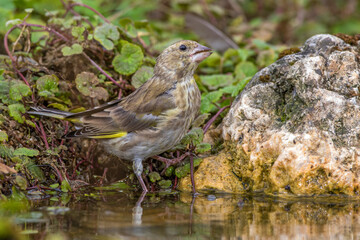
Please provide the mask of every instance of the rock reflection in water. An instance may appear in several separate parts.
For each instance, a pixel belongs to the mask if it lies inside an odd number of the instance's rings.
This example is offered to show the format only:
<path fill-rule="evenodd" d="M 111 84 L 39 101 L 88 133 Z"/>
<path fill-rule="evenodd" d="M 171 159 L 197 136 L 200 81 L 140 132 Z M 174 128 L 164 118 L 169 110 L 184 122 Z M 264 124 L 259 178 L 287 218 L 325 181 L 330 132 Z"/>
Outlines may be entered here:
<path fill-rule="evenodd" d="M 172 194 L 168 195 L 156 194 L 147 194 L 142 202 L 137 201 L 139 197 L 132 194 L 108 192 L 93 200 L 81 201 L 72 201 L 67 205 L 71 210 L 59 215 L 51 214 L 42 210 L 43 214 L 42 221 L 46 220 L 46 226 L 39 227 L 39 223 L 34 224 L 33 220 L 26 223 L 27 229 L 31 228 L 31 224 L 40 232 L 35 235 L 31 235 L 30 238 L 39 239 L 49 233 L 62 232 L 70 239 L 134 239 L 138 238 L 155 239 L 178 239 L 182 238 L 199 239 L 339 239 L 360 239 L 360 206 L 358 201 L 341 198 L 326 197 L 318 198 L 293 198 L 289 199 L 259 195 L 250 196 L 209 194 L 202 194 L 194 199 L 190 194 Z"/>

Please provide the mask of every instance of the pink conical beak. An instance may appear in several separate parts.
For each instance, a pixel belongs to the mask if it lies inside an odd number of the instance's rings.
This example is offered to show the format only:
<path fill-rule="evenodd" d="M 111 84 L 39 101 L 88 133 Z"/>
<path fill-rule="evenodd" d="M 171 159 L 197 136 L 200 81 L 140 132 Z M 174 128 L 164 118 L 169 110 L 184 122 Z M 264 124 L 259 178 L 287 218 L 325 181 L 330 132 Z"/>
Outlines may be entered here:
<path fill-rule="evenodd" d="M 205 46 L 198 44 L 198 46 L 192 51 L 191 56 L 192 61 L 199 63 L 205 59 L 212 54 L 211 49 Z"/>

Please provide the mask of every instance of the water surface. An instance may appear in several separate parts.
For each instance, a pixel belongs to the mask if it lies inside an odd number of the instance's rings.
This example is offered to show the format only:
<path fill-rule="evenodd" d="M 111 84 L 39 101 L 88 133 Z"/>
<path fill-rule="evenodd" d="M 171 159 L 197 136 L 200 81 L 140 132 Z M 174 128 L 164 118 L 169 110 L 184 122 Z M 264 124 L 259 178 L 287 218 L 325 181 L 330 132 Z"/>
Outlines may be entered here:
<path fill-rule="evenodd" d="M 191 194 L 174 192 L 152 193 L 146 195 L 140 205 L 139 202 L 140 194 L 131 192 L 103 191 L 79 196 L 73 196 L 53 201 L 56 199 L 35 200 L 31 202 L 33 208 L 30 212 L 16 215 L 15 220 L 21 228 L 26 239 L 49 239 L 55 236 L 50 233 L 56 233 L 59 239 L 210 239 L 360 239 L 360 205 L 358 200 L 341 197 L 332 197 L 328 196 L 315 198 L 311 197 L 304 198 L 286 197 L 270 197 L 262 194 L 254 195 L 201 194 L 194 199 Z"/>

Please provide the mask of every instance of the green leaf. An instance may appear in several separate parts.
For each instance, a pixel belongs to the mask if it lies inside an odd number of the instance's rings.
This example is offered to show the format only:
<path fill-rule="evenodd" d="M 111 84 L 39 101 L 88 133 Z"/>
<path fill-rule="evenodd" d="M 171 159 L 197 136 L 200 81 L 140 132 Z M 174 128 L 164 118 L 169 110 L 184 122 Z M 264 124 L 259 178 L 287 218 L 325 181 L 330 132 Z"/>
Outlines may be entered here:
<path fill-rule="evenodd" d="M 199 127 L 203 125 L 208 118 L 210 114 L 206 113 L 207 114 L 202 114 L 196 117 L 192 123 L 192 127 Z"/>
<path fill-rule="evenodd" d="M 164 180 L 164 179 L 158 182 L 158 183 L 160 187 L 160 188 L 165 189 L 170 188 L 172 184 L 172 181 L 170 180 Z"/>
<path fill-rule="evenodd" d="M 115 70 L 121 74 L 126 75 L 130 75 L 134 73 L 141 65 L 144 57 L 142 50 L 140 47 L 134 44 L 126 42 L 127 41 L 121 41 L 123 42 L 120 55 L 118 55 L 114 58 L 112 63 L 114 67 Z"/>
<path fill-rule="evenodd" d="M 9 81 L 0 81 L 0 99 L 3 99 L 8 97 L 10 86 L 12 85 L 11 83 L 13 82 Z"/>
<path fill-rule="evenodd" d="M 205 114 L 211 112 L 215 107 L 211 102 L 210 100 L 204 97 L 204 98 L 202 97 L 200 108 L 200 112 L 203 114 Z"/>
<path fill-rule="evenodd" d="M 107 186 L 95 187 L 96 190 L 121 190 L 130 188 L 130 186 L 123 182 L 119 181 L 117 182 L 110 184 L 112 185 Z"/>
<path fill-rule="evenodd" d="M 14 153 L 15 156 L 27 156 L 31 157 L 39 155 L 39 151 L 35 149 L 21 148 L 19 148 L 15 150 Z"/>
<path fill-rule="evenodd" d="M 88 72 L 82 72 L 76 76 L 75 83 L 76 81 L 76 88 L 85 96 L 87 96 L 101 100 L 107 100 L 109 96 L 107 90 L 101 87 L 95 87 L 100 82 L 97 76 L 92 73 Z"/>
<path fill-rule="evenodd" d="M 220 88 L 218 87 L 226 86 L 232 83 L 234 80 L 233 76 L 230 74 L 214 74 L 212 75 L 203 75 L 199 76 L 201 80 L 202 83 L 207 86 L 210 90 L 214 90 Z"/>
<path fill-rule="evenodd" d="M 6 132 L 1 130 L 0 131 L 0 142 L 7 141 L 8 141 L 8 136 Z"/>
<path fill-rule="evenodd" d="M 212 91 L 214 92 L 209 92 L 209 93 L 205 95 L 205 99 L 206 98 L 211 102 L 213 103 L 219 100 L 220 100 L 221 97 L 223 93 L 221 92 L 223 91 Z"/>
<path fill-rule="evenodd" d="M 22 20 L 20 19 L 13 19 L 8 21 L 7 21 L 5 25 L 6 27 L 15 25 L 23 23 L 22 22 Z"/>
<path fill-rule="evenodd" d="M 16 184 L 19 186 L 21 190 L 26 190 L 27 186 L 27 182 L 25 178 L 20 176 L 21 175 L 17 175 L 15 179 Z"/>
<path fill-rule="evenodd" d="M 235 73 L 236 79 L 240 79 L 246 77 L 251 77 L 256 74 L 258 70 L 255 64 L 251 62 L 245 61 L 246 62 L 242 62 L 236 65 L 235 69 Z"/>
<path fill-rule="evenodd" d="M 26 8 L 25 11 L 27 13 L 32 13 L 34 9 L 32 8 Z"/>
<path fill-rule="evenodd" d="M 200 67 L 204 65 L 204 66 L 208 66 L 214 68 L 219 68 L 221 61 L 221 56 L 216 52 L 215 52 L 212 54 L 202 62 L 200 63 Z"/>
<path fill-rule="evenodd" d="M 59 187 L 59 183 L 54 183 L 56 184 L 51 184 L 50 187 L 53 188 L 58 188 Z"/>
<path fill-rule="evenodd" d="M 193 128 L 184 136 L 180 142 L 184 145 L 187 145 L 191 143 L 196 146 L 198 144 L 202 142 L 204 135 L 203 131 L 202 129 L 197 127 L 198 128 Z"/>
<path fill-rule="evenodd" d="M 83 32 L 84 34 L 85 28 L 86 27 L 82 27 L 76 26 L 72 28 L 72 37 L 73 35 L 76 39 L 77 38 L 78 41 L 83 41 L 84 39 Z"/>
<path fill-rule="evenodd" d="M 94 31 L 94 39 L 98 41 L 104 48 L 108 50 L 112 50 L 114 47 L 114 41 L 120 40 L 119 39 L 120 35 L 117 29 L 117 27 L 111 24 L 108 24 L 106 23 L 101 26 L 96 27 Z"/>
<path fill-rule="evenodd" d="M 72 190 L 70 185 L 67 180 L 63 180 L 61 183 L 61 191 L 64 192 L 68 192 Z"/>
<path fill-rule="evenodd" d="M 138 88 L 143 84 L 150 78 L 153 76 L 153 68 L 148 66 L 142 66 L 141 68 L 136 71 L 136 72 L 132 77 L 132 79 L 131 84 L 136 88 Z"/>
<path fill-rule="evenodd" d="M 208 143 L 201 143 L 197 145 L 196 148 L 196 153 L 203 153 L 211 150 L 211 145 Z"/>
<path fill-rule="evenodd" d="M 237 49 L 238 54 L 242 62 L 244 62 L 251 56 L 255 55 L 255 52 L 253 51 L 252 50 L 239 48 L 240 49 Z"/>
<path fill-rule="evenodd" d="M 120 20 L 119 21 L 120 28 L 122 33 L 127 35 L 127 36 L 131 38 L 135 38 L 137 35 L 137 31 L 134 25 L 134 22 L 129 18 L 124 18 Z"/>
<path fill-rule="evenodd" d="M 137 29 L 146 28 L 149 24 L 148 20 L 139 20 L 141 21 L 136 21 L 135 20 L 134 25 Z"/>
<path fill-rule="evenodd" d="M 175 174 L 178 178 L 182 178 L 186 176 L 190 173 L 190 163 L 188 163 L 183 166 L 179 167 L 175 169 Z M 194 167 L 200 166 L 198 165 L 201 163 L 202 159 L 198 158 L 197 158 L 193 160 L 194 162 Z"/>
<path fill-rule="evenodd" d="M 52 103 L 47 106 L 53 108 L 58 109 L 64 111 L 69 111 L 69 108 L 65 105 L 58 103 Z"/>
<path fill-rule="evenodd" d="M 226 50 L 223 56 L 224 60 L 232 59 L 234 57 L 238 57 L 238 54 L 237 49 L 230 48 Z"/>
<path fill-rule="evenodd" d="M 77 54 L 81 54 L 83 51 L 83 47 L 79 44 L 76 43 L 74 44 L 70 47 L 66 46 L 61 49 L 62 53 L 63 53 L 63 56 L 69 56 Z"/>
<path fill-rule="evenodd" d="M 18 101 L 22 99 L 22 97 L 28 96 L 32 94 L 30 87 L 23 83 L 17 83 L 11 86 L 9 91 L 9 95 L 12 100 Z"/>
<path fill-rule="evenodd" d="M 257 48 L 261 50 L 265 50 L 271 48 L 271 46 L 269 44 L 262 40 L 258 39 L 254 39 L 252 42 Z"/>
<path fill-rule="evenodd" d="M 159 173 L 157 172 L 152 172 L 148 174 L 150 181 L 154 183 L 155 182 L 161 179 L 161 177 Z"/>
<path fill-rule="evenodd" d="M 21 115 L 26 112 L 26 110 L 23 104 L 17 103 L 16 104 L 12 104 L 8 106 L 9 115 L 14 118 L 17 122 L 22 123 L 24 123 L 25 118 Z"/>
<path fill-rule="evenodd" d="M 14 201 L 25 201 L 26 199 L 26 197 L 24 193 L 20 191 L 14 186 L 13 185 L 12 190 L 11 199 Z"/>
<path fill-rule="evenodd" d="M 11 148 L 4 145 L 0 144 L 0 157 L 5 158 L 11 158 L 13 157 L 13 153 L 15 151 Z"/>
<path fill-rule="evenodd" d="M 175 167 L 173 166 L 169 166 L 165 171 L 165 176 L 170 177 L 174 174 Z"/>
<path fill-rule="evenodd" d="M 58 87 L 59 81 L 58 77 L 56 75 L 52 74 L 53 75 L 46 75 L 39 78 L 36 82 L 36 87 L 39 91 L 39 96 L 48 97 L 53 97 L 55 93 L 56 93 L 59 91 Z"/>
<path fill-rule="evenodd" d="M 252 78 L 253 77 L 247 77 L 245 78 L 244 78 L 237 84 L 235 89 L 233 90 L 232 97 L 233 97 L 237 96 L 239 92 L 243 90 L 248 83 Z"/>
<path fill-rule="evenodd" d="M 34 179 L 39 180 L 40 182 L 45 180 L 44 174 L 43 173 L 41 169 L 35 164 L 30 160 L 28 160 L 28 161 L 25 165 L 25 166 L 28 170 Z"/>
<path fill-rule="evenodd" d="M 256 63 L 257 65 L 262 67 L 267 66 L 271 64 L 276 61 L 277 57 L 278 57 L 274 50 L 272 49 L 268 49 L 270 50 L 261 51 L 258 56 L 256 60 Z"/>

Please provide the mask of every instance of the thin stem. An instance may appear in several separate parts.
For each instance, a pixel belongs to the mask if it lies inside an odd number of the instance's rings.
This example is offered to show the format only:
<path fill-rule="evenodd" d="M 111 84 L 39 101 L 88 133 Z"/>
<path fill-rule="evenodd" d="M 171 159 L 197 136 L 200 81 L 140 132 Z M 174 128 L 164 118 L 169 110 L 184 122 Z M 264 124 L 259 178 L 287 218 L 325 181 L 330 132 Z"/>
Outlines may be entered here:
<path fill-rule="evenodd" d="M 207 132 L 211 125 L 222 112 L 226 109 L 230 107 L 230 105 L 227 105 L 227 106 L 220 108 L 216 114 L 207 122 L 203 128 L 204 134 Z"/>
<path fill-rule="evenodd" d="M 16 65 L 16 61 L 9 49 L 8 42 L 8 37 L 11 32 L 15 29 L 18 28 L 18 25 L 15 25 L 7 31 L 4 37 L 4 47 L 12 63 L 14 69 L 18 75 L 22 78 L 26 85 L 28 85 L 30 88 L 30 85 L 27 80 L 21 72 L 17 69 Z M 32 98 L 34 102 L 35 100 L 35 98 L 33 94 Z"/>
<path fill-rule="evenodd" d="M 41 28 L 56 35 L 62 39 L 67 42 L 71 41 L 70 40 L 60 33 L 53 29 L 49 27 L 37 24 L 25 23 L 20 23 L 22 24 L 14 25 L 18 27 L 24 25 L 32 27 L 36 27 Z"/>
<path fill-rule="evenodd" d="M 71 9 L 74 6 L 81 6 L 87 8 L 92 11 L 96 14 L 107 23 L 111 24 L 109 23 L 112 23 L 107 19 L 99 12 L 93 8 L 85 4 L 81 3 L 72 3 L 70 6 Z"/>
<path fill-rule="evenodd" d="M 82 53 L 82 55 L 86 57 L 91 63 L 94 66 L 103 74 L 116 85 L 121 88 L 120 84 L 118 83 L 108 74 L 95 62 L 85 53 Z"/>
<path fill-rule="evenodd" d="M 190 174 L 192 186 L 192 190 L 193 194 L 197 194 L 195 186 L 194 173 L 194 164 L 193 157 L 194 156 L 190 155 Z"/>
<path fill-rule="evenodd" d="M 46 147 L 46 149 L 49 149 L 49 145 L 48 143 L 46 134 L 44 130 L 43 125 L 41 121 L 39 121 L 39 124 L 42 137 Z"/>
<path fill-rule="evenodd" d="M 72 6 L 67 5 L 63 0 L 60 0 L 66 10 L 66 12 L 63 16 L 65 19 L 65 17 L 68 13 L 69 11 L 76 16 L 81 17 L 83 17 L 73 9 L 72 10 Z M 82 18 L 84 22 L 85 21 L 93 30 L 94 28 L 94 27 L 91 22 L 87 19 L 86 18 Z"/>
<path fill-rule="evenodd" d="M 56 164 L 52 164 L 52 166 L 56 172 L 60 181 L 61 184 L 63 180 L 63 178 L 60 171 L 59 170 L 55 165 Z"/>
<path fill-rule="evenodd" d="M 70 41 L 68 39 L 61 34 L 54 30 L 48 27 L 36 24 L 31 24 L 23 22 L 23 23 L 15 25 L 7 31 L 4 37 L 4 47 L 12 63 L 13 67 L 15 71 L 21 78 L 25 83 L 25 84 L 31 88 L 31 87 L 29 83 L 23 74 L 17 69 L 16 65 L 16 60 L 12 54 L 9 48 L 8 41 L 8 37 L 11 32 L 15 29 L 18 28 L 22 28 L 26 26 L 38 27 L 53 33 L 66 41 Z M 35 97 L 33 93 L 32 96 L 32 101 L 35 102 Z"/>
<path fill-rule="evenodd" d="M 162 162 L 166 164 L 165 168 L 163 169 L 165 170 L 170 166 L 176 164 L 180 162 L 192 153 L 188 152 L 186 152 L 179 157 L 172 159 L 165 158 L 160 156 L 153 156 L 152 158 Z"/>

